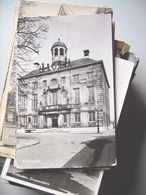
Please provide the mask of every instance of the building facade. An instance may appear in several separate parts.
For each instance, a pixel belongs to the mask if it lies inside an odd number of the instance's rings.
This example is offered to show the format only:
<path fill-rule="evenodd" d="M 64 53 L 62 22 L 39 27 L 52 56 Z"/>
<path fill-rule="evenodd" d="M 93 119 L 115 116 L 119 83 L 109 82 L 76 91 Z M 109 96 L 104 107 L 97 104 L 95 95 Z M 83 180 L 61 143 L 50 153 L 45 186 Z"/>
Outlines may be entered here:
<path fill-rule="evenodd" d="M 51 49 L 52 59 L 52 63 L 45 66 L 44 64 L 34 63 L 34 70 L 22 77 L 18 79 L 18 108 L 17 117 L 19 128 L 28 128 L 28 124 L 32 123 L 32 128 L 39 128 L 84 127 L 92 127 L 96 126 L 103 127 L 108 127 L 110 124 L 109 95 L 109 85 L 103 62 L 104 61 L 100 60 L 99 61 L 89 58 L 89 50 L 84 50 L 84 57 L 80 59 L 71 61 L 67 57 L 67 51 L 68 49 L 66 45 L 58 39 L 58 41 L 54 43 Z"/>

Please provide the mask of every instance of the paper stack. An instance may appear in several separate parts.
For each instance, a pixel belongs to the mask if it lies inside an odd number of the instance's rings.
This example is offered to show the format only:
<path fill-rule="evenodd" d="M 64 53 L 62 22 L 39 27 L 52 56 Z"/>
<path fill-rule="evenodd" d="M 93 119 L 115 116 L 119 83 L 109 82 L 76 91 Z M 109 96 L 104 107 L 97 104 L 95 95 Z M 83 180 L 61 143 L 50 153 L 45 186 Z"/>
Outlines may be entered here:
<path fill-rule="evenodd" d="M 127 91 L 129 85 L 133 79 L 138 64 L 138 60 L 135 55 L 129 52 L 130 46 L 122 41 L 115 41 L 114 32 L 113 12 L 111 8 L 96 6 L 75 5 L 65 4 L 53 4 L 36 1 L 24 1 L 20 4 L 20 8 L 15 10 L 13 38 L 11 56 L 1 102 L 0 115 L 1 113 L 0 124 L 1 139 L 0 152 L 1 156 L 7 158 L 2 171 L 1 175 L 3 179 L 39 190 L 53 194 L 73 194 L 94 195 L 98 194 L 100 185 L 104 172 L 112 167 L 117 165 L 117 161 L 115 143 L 116 135 L 116 129 Z"/>

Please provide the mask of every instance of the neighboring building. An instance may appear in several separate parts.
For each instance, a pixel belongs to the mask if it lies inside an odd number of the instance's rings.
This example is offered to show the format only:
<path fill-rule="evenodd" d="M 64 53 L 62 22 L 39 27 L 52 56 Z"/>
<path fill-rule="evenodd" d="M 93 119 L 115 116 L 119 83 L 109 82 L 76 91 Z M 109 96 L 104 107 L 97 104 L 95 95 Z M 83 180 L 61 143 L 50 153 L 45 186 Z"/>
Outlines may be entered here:
<path fill-rule="evenodd" d="M 54 43 L 51 49 L 52 55 L 52 62 L 49 66 L 49 64 L 45 67 L 43 63 L 40 67 L 39 63 L 34 63 L 35 69 L 26 75 L 18 79 L 18 121 L 19 127 L 27 128 L 29 122 L 32 124 L 33 128 L 41 128 L 64 127 L 78 127 L 101 126 L 105 127 L 110 125 L 109 95 L 109 85 L 103 62 L 102 60 L 97 61 L 89 58 L 89 50 L 84 50 L 84 57 L 80 59 L 71 61 L 67 57 L 67 46 L 59 40 Z"/>

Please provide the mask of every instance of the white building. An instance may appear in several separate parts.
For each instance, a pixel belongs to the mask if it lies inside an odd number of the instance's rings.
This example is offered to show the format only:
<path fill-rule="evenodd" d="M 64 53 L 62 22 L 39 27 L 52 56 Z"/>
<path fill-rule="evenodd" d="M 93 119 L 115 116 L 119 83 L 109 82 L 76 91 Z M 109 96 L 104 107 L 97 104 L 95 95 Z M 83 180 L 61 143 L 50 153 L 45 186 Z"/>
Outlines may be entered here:
<path fill-rule="evenodd" d="M 99 61 L 89 58 L 89 50 L 84 50 L 84 57 L 80 59 L 71 61 L 67 57 L 67 51 L 68 49 L 66 45 L 58 39 L 51 48 L 52 58 L 52 63 L 45 66 L 44 64 L 34 63 L 34 70 L 22 77 L 18 79 L 18 111 L 17 115 L 19 127 L 27 128 L 30 122 L 34 128 L 41 128 L 64 127 L 80 127 L 99 126 L 106 127 L 110 125 L 109 95 L 109 85 L 103 62 L 104 61 L 100 60 Z"/>

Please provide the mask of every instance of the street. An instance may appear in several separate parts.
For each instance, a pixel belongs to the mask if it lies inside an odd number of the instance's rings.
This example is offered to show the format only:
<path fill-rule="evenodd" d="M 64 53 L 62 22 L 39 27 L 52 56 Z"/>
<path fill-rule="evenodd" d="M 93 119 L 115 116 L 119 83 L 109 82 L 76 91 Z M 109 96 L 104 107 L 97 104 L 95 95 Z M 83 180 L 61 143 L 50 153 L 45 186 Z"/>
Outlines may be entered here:
<path fill-rule="evenodd" d="M 100 166 L 104 167 L 106 166 L 110 166 L 115 163 L 115 135 L 108 135 L 93 133 L 74 133 L 64 132 L 56 130 L 57 131 L 50 132 L 52 131 L 40 133 L 39 132 L 20 134 L 17 139 L 17 149 L 16 154 L 17 164 L 19 168 L 69 168 L 73 167 L 77 168 L 82 167 L 95 167 Z"/>

